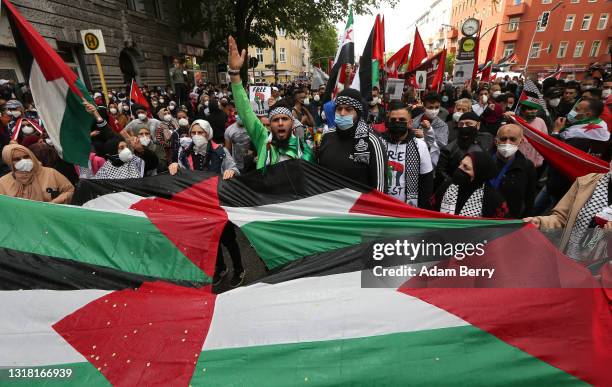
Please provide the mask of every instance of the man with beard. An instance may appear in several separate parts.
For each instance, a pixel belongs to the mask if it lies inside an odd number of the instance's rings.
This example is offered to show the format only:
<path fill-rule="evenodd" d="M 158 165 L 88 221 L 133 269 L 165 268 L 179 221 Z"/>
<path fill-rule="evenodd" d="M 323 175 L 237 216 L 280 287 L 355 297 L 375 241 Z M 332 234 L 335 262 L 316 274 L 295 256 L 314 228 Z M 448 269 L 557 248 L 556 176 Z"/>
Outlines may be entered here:
<path fill-rule="evenodd" d="M 307 143 L 295 137 L 292 133 L 294 118 L 291 110 L 292 106 L 287 106 L 281 102 L 274 104 L 269 113 L 270 123 L 270 132 L 253 112 L 248 96 L 243 88 L 240 76 L 240 72 L 246 56 L 246 51 L 239 52 L 234 38 L 230 36 L 228 40 L 229 51 L 228 60 L 232 91 L 238 114 L 256 150 L 257 156 L 257 169 L 290 159 L 301 158 L 308 161 L 314 161 L 314 157 L 311 149 Z"/>
<path fill-rule="evenodd" d="M 387 160 L 387 153 L 383 142 L 374 132 L 366 122 L 364 118 L 364 105 L 359 91 L 347 87 L 335 98 L 335 131 L 331 131 L 324 135 L 319 150 L 319 165 L 329 169 L 355 181 L 385 193 L 387 192 L 387 180 L 386 176 Z"/>
<path fill-rule="evenodd" d="M 476 113 L 469 111 L 461 115 L 457 124 L 457 138 L 442 148 L 436 170 L 436 179 L 435 186 L 437 187 L 446 181 L 450 180 L 453 174 L 466 154 L 470 152 L 482 152 L 489 154 L 493 147 L 493 137 L 490 133 L 484 132 L 480 132 L 480 118 Z"/>
<path fill-rule="evenodd" d="M 433 193 L 433 167 L 427 145 L 424 140 L 416 138 L 412 130 L 412 118 L 408 106 L 401 102 L 394 102 L 389 107 L 386 124 L 386 137 L 382 139 L 386 144 L 388 161 L 392 174 L 389 184 L 388 194 L 408 204 L 426 209 L 430 209 L 430 198 Z"/>

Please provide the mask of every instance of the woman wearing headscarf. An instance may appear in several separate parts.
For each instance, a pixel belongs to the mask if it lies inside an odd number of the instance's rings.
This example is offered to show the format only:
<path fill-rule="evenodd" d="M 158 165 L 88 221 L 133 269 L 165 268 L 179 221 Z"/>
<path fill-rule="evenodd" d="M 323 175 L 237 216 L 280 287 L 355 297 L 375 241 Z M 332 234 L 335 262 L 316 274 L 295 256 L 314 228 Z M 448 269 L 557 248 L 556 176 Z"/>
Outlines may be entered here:
<path fill-rule="evenodd" d="M 496 167 L 490 156 L 483 152 L 469 152 L 461 161 L 458 168 L 454 173 L 450 182 L 443 183 L 435 193 L 432 207 L 443 213 L 473 217 L 487 217 L 502 218 L 507 215 L 508 211 L 506 202 L 496 189 L 490 185 L 489 180 L 496 177 Z"/>
<path fill-rule="evenodd" d="M 107 141 L 104 145 L 104 158 L 107 160 L 94 176 L 95 179 L 111 179 L 142 178 L 145 174 L 145 172 L 157 168 L 158 160 L 155 153 L 143 147 L 137 137 L 133 138 L 129 145 L 124 138 L 116 136 Z"/>
<path fill-rule="evenodd" d="M 181 145 L 178 150 L 177 162 L 170 165 L 169 168 L 170 174 L 174 175 L 178 172 L 179 168 L 184 169 L 207 171 L 223 174 L 224 179 L 229 179 L 239 172 L 235 162 L 228 150 L 221 144 L 219 144 L 212 139 L 213 135 L 213 130 L 208 122 L 204 120 L 195 120 L 191 125 L 189 133 L 190 142 L 185 136 L 181 138 L 180 143 Z"/>
<path fill-rule="evenodd" d="M 11 172 L 0 179 L 0 194 L 32 200 L 62 204 L 69 203 L 74 192 L 74 188 L 67 178 L 57 171 L 55 169 L 44 167 L 36 157 L 28 148 L 17 144 L 8 144 L 2 151 L 2 158 L 5 164 L 10 166 Z"/>

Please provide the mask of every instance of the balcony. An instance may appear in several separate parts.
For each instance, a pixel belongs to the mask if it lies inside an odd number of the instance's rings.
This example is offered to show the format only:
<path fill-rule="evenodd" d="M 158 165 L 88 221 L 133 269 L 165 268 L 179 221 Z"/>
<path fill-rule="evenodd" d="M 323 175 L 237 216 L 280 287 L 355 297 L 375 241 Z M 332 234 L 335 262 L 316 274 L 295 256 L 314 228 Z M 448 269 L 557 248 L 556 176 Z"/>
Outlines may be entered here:
<path fill-rule="evenodd" d="M 450 28 L 448 32 L 447 39 L 454 39 L 458 37 L 458 32 L 457 28 L 453 27 L 451 28 Z"/>
<path fill-rule="evenodd" d="M 505 11 L 506 16 L 516 16 L 524 14 L 526 10 L 527 4 L 523 1 L 522 0 L 521 4 L 515 5 L 513 4 L 512 0 L 509 0 L 506 6 L 506 13 Z"/>
<path fill-rule="evenodd" d="M 508 42 L 513 41 L 517 41 L 519 40 L 520 30 L 516 30 L 510 32 L 504 31 L 501 36 L 501 41 Z"/>

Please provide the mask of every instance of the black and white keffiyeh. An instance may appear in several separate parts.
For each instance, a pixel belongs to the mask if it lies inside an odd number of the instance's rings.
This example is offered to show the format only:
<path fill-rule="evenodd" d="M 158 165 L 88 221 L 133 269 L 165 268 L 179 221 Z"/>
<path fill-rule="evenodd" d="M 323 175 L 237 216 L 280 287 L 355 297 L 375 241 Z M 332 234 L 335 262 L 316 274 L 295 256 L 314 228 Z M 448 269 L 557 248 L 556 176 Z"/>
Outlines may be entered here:
<path fill-rule="evenodd" d="M 580 259 L 581 242 L 583 239 L 595 215 L 604 208 L 608 206 L 608 186 L 611 176 L 609 173 L 601 177 L 597 184 L 593 193 L 589 199 L 579 212 L 571 231 L 566 252 L 569 257 L 576 260 Z"/>
<path fill-rule="evenodd" d="M 279 107 L 274 107 L 270 110 L 268 115 L 271 120 L 275 115 L 283 114 L 289 116 L 292 120 L 294 117 L 290 109 L 287 108 L 283 106 L 277 106 Z"/>
<path fill-rule="evenodd" d="M 370 158 L 370 147 L 369 140 L 370 128 L 368 124 L 363 120 L 361 112 L 363 111 L 363 105 L 360 100 L 344 95 L 342 95 L 337 97 L 335 101 L 336 106 L 345 105 L 353 107 L 358 113 L 358 120 L 355 131 L 354 138 L 354 148 L 351 157 L 354 162 L 369 164 Z"/>
<path fill-rule="evenodd" d="M 472 217 L 481 217 L 482 215 L 483 200 L 484 194 L 484 183 L 482 186 L 474 191 L 463 206 L 458 215 Z M 446 191 L 441 202 L 440 212 L 451 214 L 455 214 L 456 207 L 458 196 L 459 186 L 455 184 L 451 184 Z"/>
<path fill-rule="evenodd" d="M 144 175 L 145 162 L 140 158 L 135 155 L 131 160 L 118 167 L 113 165 L 108 159 L 92 178 L 97 179 L 117 179 L 138 178 L 142 178 Z"/>

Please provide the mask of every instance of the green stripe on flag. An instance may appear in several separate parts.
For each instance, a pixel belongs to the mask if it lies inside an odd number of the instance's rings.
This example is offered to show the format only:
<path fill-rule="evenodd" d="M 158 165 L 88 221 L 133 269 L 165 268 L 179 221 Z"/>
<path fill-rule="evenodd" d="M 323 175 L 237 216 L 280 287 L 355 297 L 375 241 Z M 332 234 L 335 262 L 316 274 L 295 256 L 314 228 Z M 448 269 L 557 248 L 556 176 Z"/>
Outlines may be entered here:
<path fill-rule="evenodd" d="M 0 247 L 103 266 L 132 273 L 166 279 L 205 282 L 210 280 L 208 276 L 179 251 L 171 241 L 156 228 L 148 218 L 68 206 L 37 202 L 0 195 L 0 206 L 3 210 L 0 225 Z"/>
<path fill-rule="evenodd" d="M 66 100 L 66 105 L 60 129 L 60 141 L 63 152 L 63 159 L 82 166 L 87 166 L 91 145 L 91 138 L 90 133 L 93 122 L 93 118 L 85 109 L 81 98 L 68 89 Z M 77 79 L 76 85 L 85 97 L 90 95 L 85 87 L 79 79 Z M 88 102 L 93 103 L 93 101 Z"/>
<path fill-rule="evenodd" d="M 377 86 L 379 86 L 379 64 L 378 59 L 373 59 L 372 62 L 372 87 Z"/>
<path fill-rule="evenodd" d="M 473 326 L 465 326 L 404 333 L 399 333 L 361 338 L 234 348 L 202 351 L 191 384 L 195 386 L 272 386 L 317 385 L 334 386 L 338 385 L 373 386 L 426 386 L 443 385 L 478 386 L 498 386 L 587 385 L 574 377 L 498 339 L 494 336 Z"/>
<path fill-rule="evenodd" d="M 504 220 L 468 219 L 429 219 L 351 216 L 342 217 L 322 217 L 305 220 L 253 221 L 244 225 L 241 229 L 253 245 L 259 255 L 271 269 L 305 256 L 354 245 L 375 238 L 387 238 L 392 236 L 391 232 L 396 231 L 404 236 L 408 233 L 421 233 L 425 230 L 484 227 L 489 226 L 515 224 L 522 224 L 521 220 L 510 221 Z M 283 238 L 274 237 L 281 234 L 279 230 L 282 230 Z"/>

